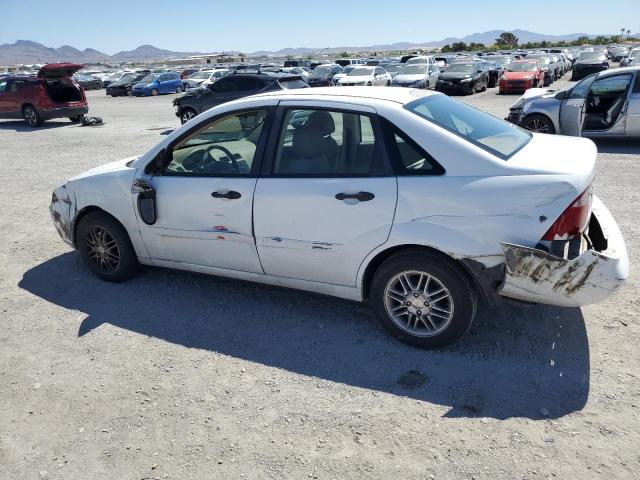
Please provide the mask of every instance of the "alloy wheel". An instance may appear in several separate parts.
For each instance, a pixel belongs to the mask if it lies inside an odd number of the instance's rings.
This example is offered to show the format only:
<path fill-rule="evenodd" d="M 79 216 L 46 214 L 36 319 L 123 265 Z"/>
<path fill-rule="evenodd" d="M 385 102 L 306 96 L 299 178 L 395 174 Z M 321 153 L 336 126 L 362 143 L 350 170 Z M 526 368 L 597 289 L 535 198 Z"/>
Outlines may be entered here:
<path fill-rule="evenodd" d="M 88 230 L 85 236 L 84 240 L 87 251 L 87 255 L 90 261 L 95 263 L 101 273 L 108 274 L 116 272 L 120 264 L 120 251 L 117 243 L 111 232 L 102 226 L 98 225 L 93 225 Z"/>
<path fill-rule="evenodd" d="M 400 328 L 412 336 L 427 337 L 435 336 L 446 329 L 452 321 L 454 314 L 454 302 L 451 293 L 437 277 L 425 272 L 412 270 L 402 272 L 396 275 L 387 283 L 384 293 L 384 304 L 389 318 Z"/>
<path fill-rule="evenodd" d="M 526 129 L 536 133 L 550 133 L 550 130 L 548 124 L 542 120 L 538 119 L 532 119 L 525 124 L 524 127 Z"/>
<path fill-rule="evenodd" d="M 24 111 L 24 118 L 27 123 L 31 126 L 35 126 L 37 123 L 37 118 L 36 113 L 31 107 L 27 107 Z"/>
<path fill-rule="evenodd" d="M 184 124 L 196 116 L 195 112 L 194 112 L 191 110 L 186 110 L 186 111 L 182 113 L 182 120 Z"/>

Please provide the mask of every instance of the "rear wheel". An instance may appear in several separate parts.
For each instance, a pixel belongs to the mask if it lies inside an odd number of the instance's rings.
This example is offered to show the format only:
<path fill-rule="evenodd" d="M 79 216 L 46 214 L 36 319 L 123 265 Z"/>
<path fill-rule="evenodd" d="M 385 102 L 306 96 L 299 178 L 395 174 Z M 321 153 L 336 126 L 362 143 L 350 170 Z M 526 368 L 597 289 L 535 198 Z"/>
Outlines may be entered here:
<path fill-rule="evenodd" d="M 372 86 L 372 82 L 368 82 L 367 85 L 368 86 Z"/>
<path fill-rule="evenodd" d="M 555 134 L 555 128 L 552 122 L 549 118 L 544 115 L 538 114 L 532 114 L 534 115 L 527 116 L 522 123 L 522 127 L 533 132 L 551 134 Z"/>
<path fill-rule="evenodd" d="M 183 90 L 184 89 L 180 86 L 179 85 L 176 89 L 176 93 L 181 93 Z"/>
<path fill-rule="evenodd" d="M 81 122 L 84 117 L 84 115 L 75 115 L 75 116 L 68 117 L 70 121 L 76 123 Z"/>
<path fill-rule="evenodd" d="M 29 127 L 36 127 L 42 124 L 42 120 L 36 109 L 32 105 L 28 105 L 23 108 L 23 118 Z"/>
<path fill-rule="evenodd" d="M 154 87 L 151 91 L 152 96 L 157 96 L 159 93 L 159 91 L 155 88 Z"/>
<path fill-rule="evenodd" d="M 461 337 L 471 327 L 477 308 L 477 295 L 462 271 L 453 263 L 433 254 L 427 253 L 406 253 L 396 255 L 384 262 L 375 273 L 370 292 L 370 302 L 382 326 L 398 339 L 413 346 L 424 348 L 436 348 L 450 343 Z"/>
<path fill-rule="evenodd" d="M 114 282 L 122 282 L 134 276 L 139 266 L 136 255 L 126 230 L 112 217 L 103 212 L 95 211 L 87 214 L 81 219 L 77 229 L 77 246 L 83 260 L 87 266 L 95 275 L 104 280 Z"/>
<path fill-rule="evenodd" d="M 186 123 L 197 115 L 196 111 L 190 108 L 185 108 L 187 109 L 182 110 L 180 117 L 181 121 L 182 124 Z"/>

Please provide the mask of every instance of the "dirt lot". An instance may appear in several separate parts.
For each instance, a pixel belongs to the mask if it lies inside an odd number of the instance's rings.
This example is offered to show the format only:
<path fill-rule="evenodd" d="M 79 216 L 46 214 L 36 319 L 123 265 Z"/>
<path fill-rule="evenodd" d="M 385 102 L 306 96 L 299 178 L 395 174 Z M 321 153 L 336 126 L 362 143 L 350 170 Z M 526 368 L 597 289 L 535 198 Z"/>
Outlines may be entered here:
<path fill-rule="evenodd" d="M 104 162 L 144 152 L 178 124 L 169 97 L 112 99 L 101 91 L 88 93 L 92 114 L 103 116 L 107 124 L 98 128 L 83 128 L 62 119 L 32 131 L 19 122 L 0 122 L 2 214 L 0 218 L 0 479 L 285 478 L 357 479 L 362 478 L 433 479 L 639 478 L 640 472 L 640 276 L 636 259 L 640 252 L 640 142 L 599 142 L 600 162 L 595 189 L 615 215 L 627 240 L 633 268 L 627 286 L 607 302 L 580 310 L 539 306 L 482 312 L 467 337 L 449 349 L 429 352 L 412 349 L 388 338 L 363 306 L 335 299 L 200 275 L 152 269 L 125 285 L 104 284 L 89 274 L 76 254 L 59 240 L 47 213 L 52 189 L 73 175 Z M 494 89 L 463 100 L 502 117 L 515 97 L 499 96 Z"/>

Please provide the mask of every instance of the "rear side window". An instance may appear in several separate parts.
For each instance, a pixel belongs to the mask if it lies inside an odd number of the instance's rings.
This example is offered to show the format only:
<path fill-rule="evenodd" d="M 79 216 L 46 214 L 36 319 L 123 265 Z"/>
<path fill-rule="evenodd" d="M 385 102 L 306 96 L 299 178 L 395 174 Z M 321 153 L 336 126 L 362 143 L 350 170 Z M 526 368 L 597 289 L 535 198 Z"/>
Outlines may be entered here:
<path fill-rule="evenodd" d="M 240 91 L 249 91 L 262 89 L 263 85 L 262 81 L 257 78 L 247 77 L 239 77 L 237 84 L 237 89 Z"/>
<path fill-rule="evenodd" d="M 405 105 L 405 109 L 459 136 L 505 161 L 526 145 L 531 139 L 530 133 L 518 127 L 444 95 L 434 95 L 420 98 Z"/>
<path fill-rule="evenodd" d="M 224 78 L 214 83 L 214 91 L 220 93 L 227 93 L 236 91 L 236 78 Z"/>
<path fill-rule="evenodd" d="M 445 173 L 444 168 L 434 159 L 414 142 L 406 135 L 388 121 L 384 120 L 385 132 L 387 136 L 387 143 L 389 150 L 389 155 L 393 162 L 398 175 L 441 175 Z"/>
<path fill-rule="evenodd" d="M 5 80 L 0 80 L 0 93 L 3 92 L 5 92 L 7 88 L 7 81 Z"/>

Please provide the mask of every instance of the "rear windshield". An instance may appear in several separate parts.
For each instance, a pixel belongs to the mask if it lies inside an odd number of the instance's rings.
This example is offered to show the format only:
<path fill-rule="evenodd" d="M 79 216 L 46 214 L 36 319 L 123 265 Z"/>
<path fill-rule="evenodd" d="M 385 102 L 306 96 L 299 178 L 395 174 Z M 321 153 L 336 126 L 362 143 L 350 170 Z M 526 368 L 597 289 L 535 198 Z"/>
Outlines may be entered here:
<path fill-rule="evenodd" d="M 509 158 L 526 145 L 531 139 L 530 133 L 514 125 L 444 95 L 433 95 L 418 99 L 405 105 L 405 109 L 461 137 L 491 153 L 505 160 Z"/>
<path fill-rule="evenodd" d="M 304 80 L 297 78 L 289 80 L 285 78 L 286 79 L 281 79 L 280 78 L 279 83 L 283 89 L 290 89 L 303 88 L 308 87 L 308 85 Z"/>
<path fill-rule="evenodd" d="M 508 66 L 507 70 L 511 72 L 532 72 L 537 70 L 537 63 L 531 62 L 529 63 L 513 63 Z"/>

